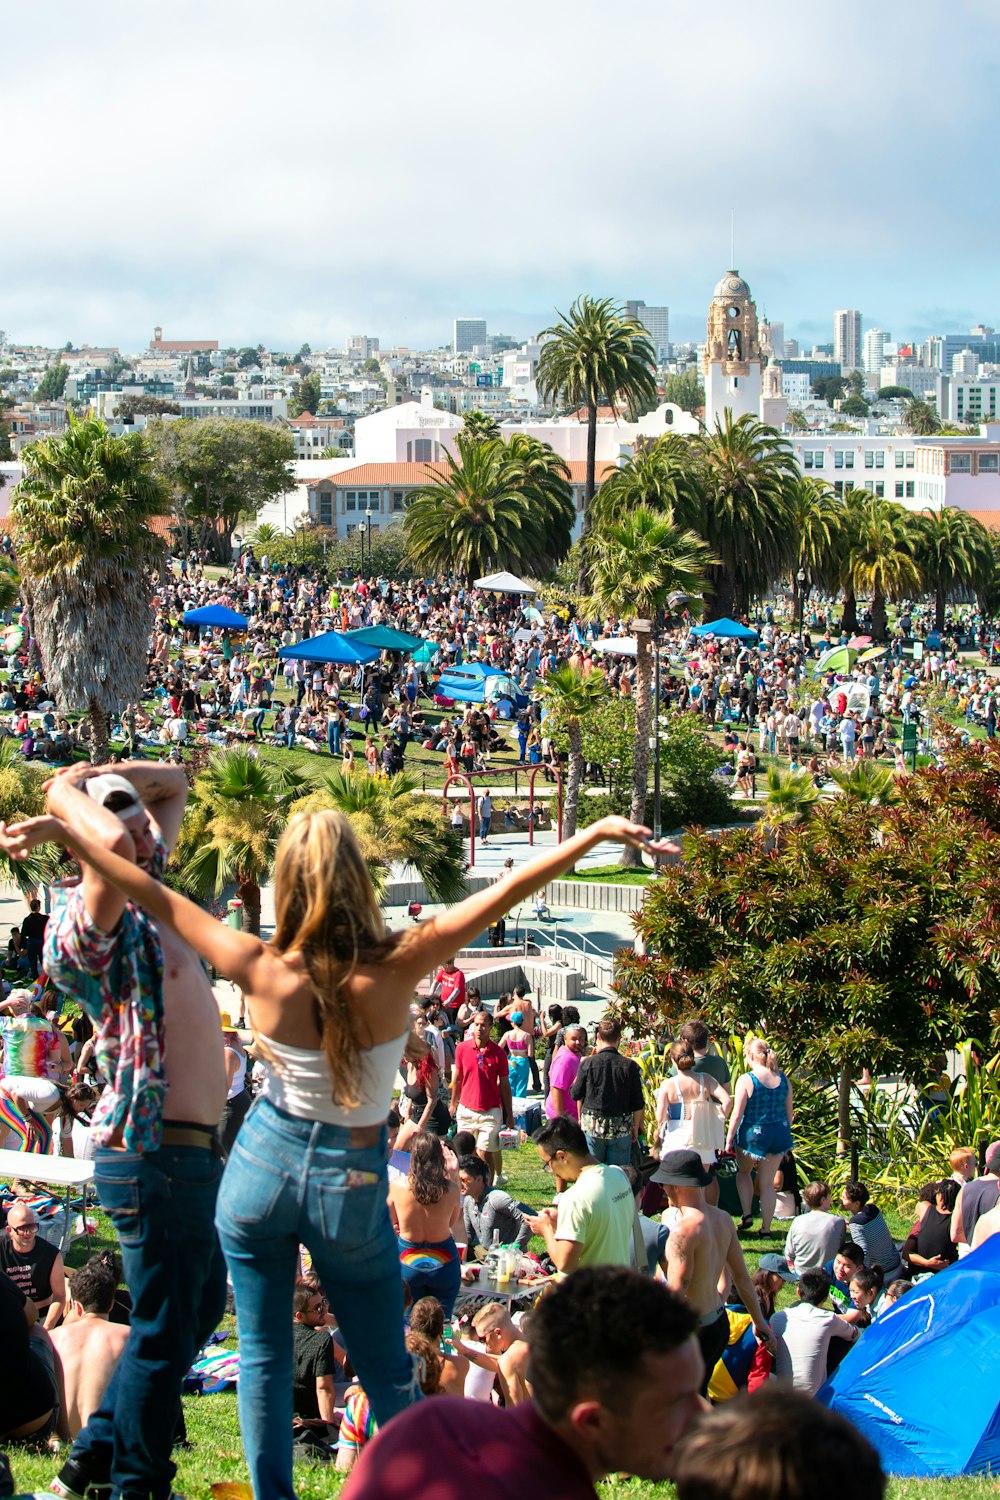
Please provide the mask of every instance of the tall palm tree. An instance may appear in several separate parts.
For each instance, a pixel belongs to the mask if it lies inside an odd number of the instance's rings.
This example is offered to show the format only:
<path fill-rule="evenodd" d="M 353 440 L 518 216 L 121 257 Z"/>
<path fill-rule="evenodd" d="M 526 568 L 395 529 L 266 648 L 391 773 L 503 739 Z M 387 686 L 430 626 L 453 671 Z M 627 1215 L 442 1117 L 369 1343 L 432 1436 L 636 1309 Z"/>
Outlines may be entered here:
<path fill-rule="evenodd" d="M 478 441 L 497 439 L 501 438 L 501 431 L 499 425 L 493 416 L 479 409 L 475 409 L 466 413 L 463 419 L 462 435 Z"/>
<path fill-rule="evenodd" d="M 904 416 L 904 423 L 907 429 L 911 434 L 925 436 L 934 434 L 940 427 L 940 419 L 934 407 L 927 401 L 913 398 L 909 401 Z"/>
<path fill-rule="evenodd" d="M 235 883 L 252 934 L 260 933 L 261 887 L 271 876 L 277 845 L 294 805 L 312 784 L 310 778 L 289 762 L 267 760 L 247 748 L 237 747 L 213 753 L 205 770 L 195 778 L 180 837 L 171 862 L 174 877 L 185 890 L 198 897 L 220 896 L 227 886 Z"/>
<path fill-rule="evenodd" d="M 393 866 L 413 865 L 422 880 L 432 900 L 451 903 L 465 895 L 463 840 L 442 816 L 438 803 L 414 794 L 416 782 L 403 773 L 384 780 L 357 773 L 345 776 L 335 771 L 323 776 L 311 796 L 296 803 L 294 810 L 328 808 L 345 813 L 352 825 L 377 894 L 382 895 Z"/>
<path fill-rule="evenodd" d="M 762 593 L 786 571 L 796 554 L 796 540 L 790 519 L 789 494 L 799 475 L 790 445 L 776 430 L 747 415 L 734 421 L 729 409 L 712 433 L 703 434 L 696 442 L 701 471 L 702 515 L 699 522 L 680 513 L 679 519 L 693 525 L 718 559 L 710 575 L 709 617 L 746 613 L 754 596 Z"/>
<path fill-rule="evenodd" d="M 869 759 L 855 760 L 850 766 L 832 769 L 829 776 L 840 790 L 842 797 L 848 802 L 865 806 L 886 807 L 898 801 L 900 794 L 894 768 L 878 765 Z"/>
<path fill-rule="evenodd" d="M 585 407 L 587 422 L 587 451 L 581 537 L 581 559 L 579 583 L 581 593 L 586 586 L 586 551 L 595 486 L 598 407 L 605 404 L 617 418 L 621 407 L 634 417 L 656 400 L 655 355 L 647 330 L 638 321 L 628 317 L 612 298 L 596 299 L 583 294 L 574 301 L 568 314 L 559 314 L 557 322 L 538 335 L 543 342 L 536 372 L 536 387 L 543 400 L 559 400 L 576 408 Z"/>
<path fill-rule="evenodd" d="M 478 440 L 461 433 L 456 437 L 457 458 L 445 452 L 445 472 L 414 492 L 404 520 L 407 549 L 412 562 L 437 572 L 457 572 L 471 584 L 476 575 L 496 568 L 545 573 L 568 551 L 574 511 L 567 465 L 547 446 L 522 434 L 509 445 L 497 439 Z"/>
<path fill-rule="evenodd" d="M 695 534 L 676 525 L 672 518 L 660 516 L 641 504 L 634 511 L 595 530 L 592 535 L 591 604 L 596 612 L 634 619 L 637 644 L 636 661 L 636 730 L 631 815 L 634 822 L 645 822 L 653 706 L 653 670 L 651 633 L 659 616 L 669 608 L 670 596 L 676 592 L 687 595 L 691 611 L 698 614 L 706 573 L 715 561 L 706 544 Z M 638 850 L 626 849 L 621 864 L 635 866 L 640 863 Z"/>
<path fill-rule="evenodd" d="M 950 507 L 943 507 L 939 510 L 928 510 L 915 518 L 913 526 L 916 557 L 925 588 L 935 595 L 935 629 L 944 630 L 947 599 L 956 592 L 976 593 L 991 580 L 994 568 L 993 553 L 989 533 L 979 520 L 965 511 Z"/>
<path fill-rule="evenodd" d="M 857 534 L 852 539 L 848 560 L 849 575 L 856 594 L 866 594 L 871 596 L 872 635 L 876 641 L 885 639 L 887 622 L 886 607 L 887 599 L 920 592 L 922 582 L 919 568 L 914 557 L 914 546 L 909 515 L 902 506 L 867 493 L 859 514 Z"/>
<path fill-rule="evenodd" d="M 566 664 L 547 674 L 539 686 L 540 699 L 548 712 L 548 721 L 554 729 L 565 731 L 569 744 L 568 770 L 563 811 L 563 837 L 570 838 L 576 832 L 579 797 L 584 768 L 583 729 L 586 722 L 604 700 L 606 693 L 604 673 L 594 671 L 586 674 L 578 668 Z"/>
<path fill-rule="evenodd" d="M 642 504 L 658 514 L 675 518 L 682 524 L 696 528 L 701 516 L 701 497 L 695 452 L 689 440 L 676 433 L 670 433 L 639 447 L 632 458 L 606 476 L 594 500 L 591 516 L 594 528 L 619 518 Z"/>
<path fill-rule="evenodd" d="M 806 576 L 804 591 L 807 596 L 811 586 L 830 587 L 836 579 L 838 548 L 844 517 L 843 508 L 829 488 L 813 478 L 803 476 L 791 484 L 788 491 L 788 515 L 797 549 L 791 565 L 794 612 L 796 616 L 800 605 L 798 573 L 802 571 Z"/>
<path fill-rule="evenodd" d="M 162 558 L 162 545 L 149 524 L 170 511 L 170 493 L 155 472 L 141 433 L 114 438 L 101 420 L 71 421 L 67 433 L 28 444 L 21 458 L 27 472 L 13 493 L 11 511 L 18 564 L 28 595 L 46 679 L 61 709 L 88 712 L 95 756 L 107 759 L 107 715 L 139 699 L 144 685 L 147 641 L 151 626 L 151 568 Z"/>

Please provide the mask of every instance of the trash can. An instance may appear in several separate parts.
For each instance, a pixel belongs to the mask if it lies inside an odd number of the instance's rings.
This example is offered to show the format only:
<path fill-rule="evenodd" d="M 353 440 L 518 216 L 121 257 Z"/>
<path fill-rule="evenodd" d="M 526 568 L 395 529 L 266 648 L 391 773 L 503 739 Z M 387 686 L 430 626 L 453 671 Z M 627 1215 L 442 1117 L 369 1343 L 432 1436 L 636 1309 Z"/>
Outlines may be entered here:
<path fill-rule="evenodd" d="M 226 920 L 228 926 L 235 930 L 241 931 L 243 927 L 243 903 L 238 897 L 228 900 Z"/>

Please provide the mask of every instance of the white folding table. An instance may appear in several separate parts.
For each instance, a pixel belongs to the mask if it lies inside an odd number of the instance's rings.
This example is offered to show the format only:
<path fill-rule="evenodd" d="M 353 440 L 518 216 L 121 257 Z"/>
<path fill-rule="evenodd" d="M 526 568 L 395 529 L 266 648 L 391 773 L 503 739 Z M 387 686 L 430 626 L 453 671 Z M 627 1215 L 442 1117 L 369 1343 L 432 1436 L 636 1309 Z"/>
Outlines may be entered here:
<path fill-rule="evenodd" d="M 46 1154 L 0 1149 L 0 1178 L 14 1178 L 56 1189 L 65 1189 L 65 1199 L 63 1249 L 67 1248 L 71 1237 L 70 1231 L 72 1212 L 71 1204 L 74 1190 L 83 1194 L 83 1220 L 88 1241 L 89 1237 L 87 1206 L 88 1189 L 94 1178 L 94 1165 L 92 1161 Z"/>

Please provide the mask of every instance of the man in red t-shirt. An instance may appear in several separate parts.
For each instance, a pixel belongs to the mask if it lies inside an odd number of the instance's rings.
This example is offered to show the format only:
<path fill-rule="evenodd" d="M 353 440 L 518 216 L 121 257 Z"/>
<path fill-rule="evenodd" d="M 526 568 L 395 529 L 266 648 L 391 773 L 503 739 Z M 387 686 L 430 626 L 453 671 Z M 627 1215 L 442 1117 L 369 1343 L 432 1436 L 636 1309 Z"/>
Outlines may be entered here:
<path fill-rule="evenodd" d="M 694 1333 L 696 1316 L 687 1303 L 660 1282 L 625 1267 L 580 1268 L 540 1300 L 532 1314 L 529 1336 L 531 1400 L 509 1408 L 444 1396 L 418 1403 L 394 1418 L 365 1448 L 342 1493 L 342 1500 L 404 1500 L 432 1494 L 436 1500 L 507 1500 L 512 1495 L 578 1500 L 597 1500 L 594 1483 L 616 1471 L 659 1482 L 673 1476 L 676 1444 L 704 1408 L 698 1394 L 703 1362 Z"/>
<path fill-rule="evenodd" d="M 458 1131 L 471 1131 L 476 1137 L 477 1153 L 490 1169 L 496 1179 L 502 1174 L 502 1155 L 498 1132 L 502 1121 L 510 1128 L 514 1126 L 507 1054 L 491 1040 L 492 1018 L 487 1012 L 480 1012 L 473 1018 L 470 1040 L 461 1042 L 456 1049 L 452 1080 L 451 1108 L 456 1117 Z"/>
<path fill-rule="evenodd" d="M 453 1023 L 458 1010 L 466 999 L 466 979 L 464 973 L 456 965 L 453 957 L 447 960 L 434 977 L 431 988 L 432 994 L 439 993 L 441 1003 L 448 1013 Z"/>

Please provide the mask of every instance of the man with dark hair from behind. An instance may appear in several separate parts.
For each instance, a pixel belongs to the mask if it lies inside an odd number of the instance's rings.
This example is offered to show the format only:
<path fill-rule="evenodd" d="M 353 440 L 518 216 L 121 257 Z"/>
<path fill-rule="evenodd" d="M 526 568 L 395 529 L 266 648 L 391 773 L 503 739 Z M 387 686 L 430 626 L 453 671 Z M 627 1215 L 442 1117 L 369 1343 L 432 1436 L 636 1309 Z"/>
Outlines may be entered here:
<path fill-rule="evenodd" d="M 843 1417 L 803 1394 L 773 1387 L 719 1406 L 680 1443 L 676 1468 L 676 1500 L 840 1500 L 847 1494 L 854 1500 L 883 1500 L 887 1483 L 877 1454 L 868 1441 Z"/>
<path fill-rule="evenodd" d="M 527 1324 L 532 1399 L 510 1409 L 444 1397 L 421 1403 L 396 1417 L 366 1448 L 342 1494 L 344 1500 L 406 1500 L 433 1492 L 436 1500 L 510 1500 L 511 1495 L 558 1496 L 560 1500 L 596 1500 L 595 1482 L 612 1473 L 622 1472 L 657 1481 L 672 1476 L 675 1445 L 703 1405 L 698 1395 L 703 1365 L 694 1334 L 696 1319 L 689 1306 L 659 1283 L 626 1267 L 583 1267 L 540 1299 Z"/>
<path fill-rule="evenodd" d="M 98 1407 L 123 1352 L 129 1335 L 128 1325 L 109 1321 L 118 1285 L 114 1272 L 104 1259 L 93 1256 L 71 1276 L 69 1292 L 70 1312 L 65 1322 L 52 1331 L 51 1337 L 62 1365 L 65 1387 L 66 1414 L 71 1436 L 75 1437 Z"/>

